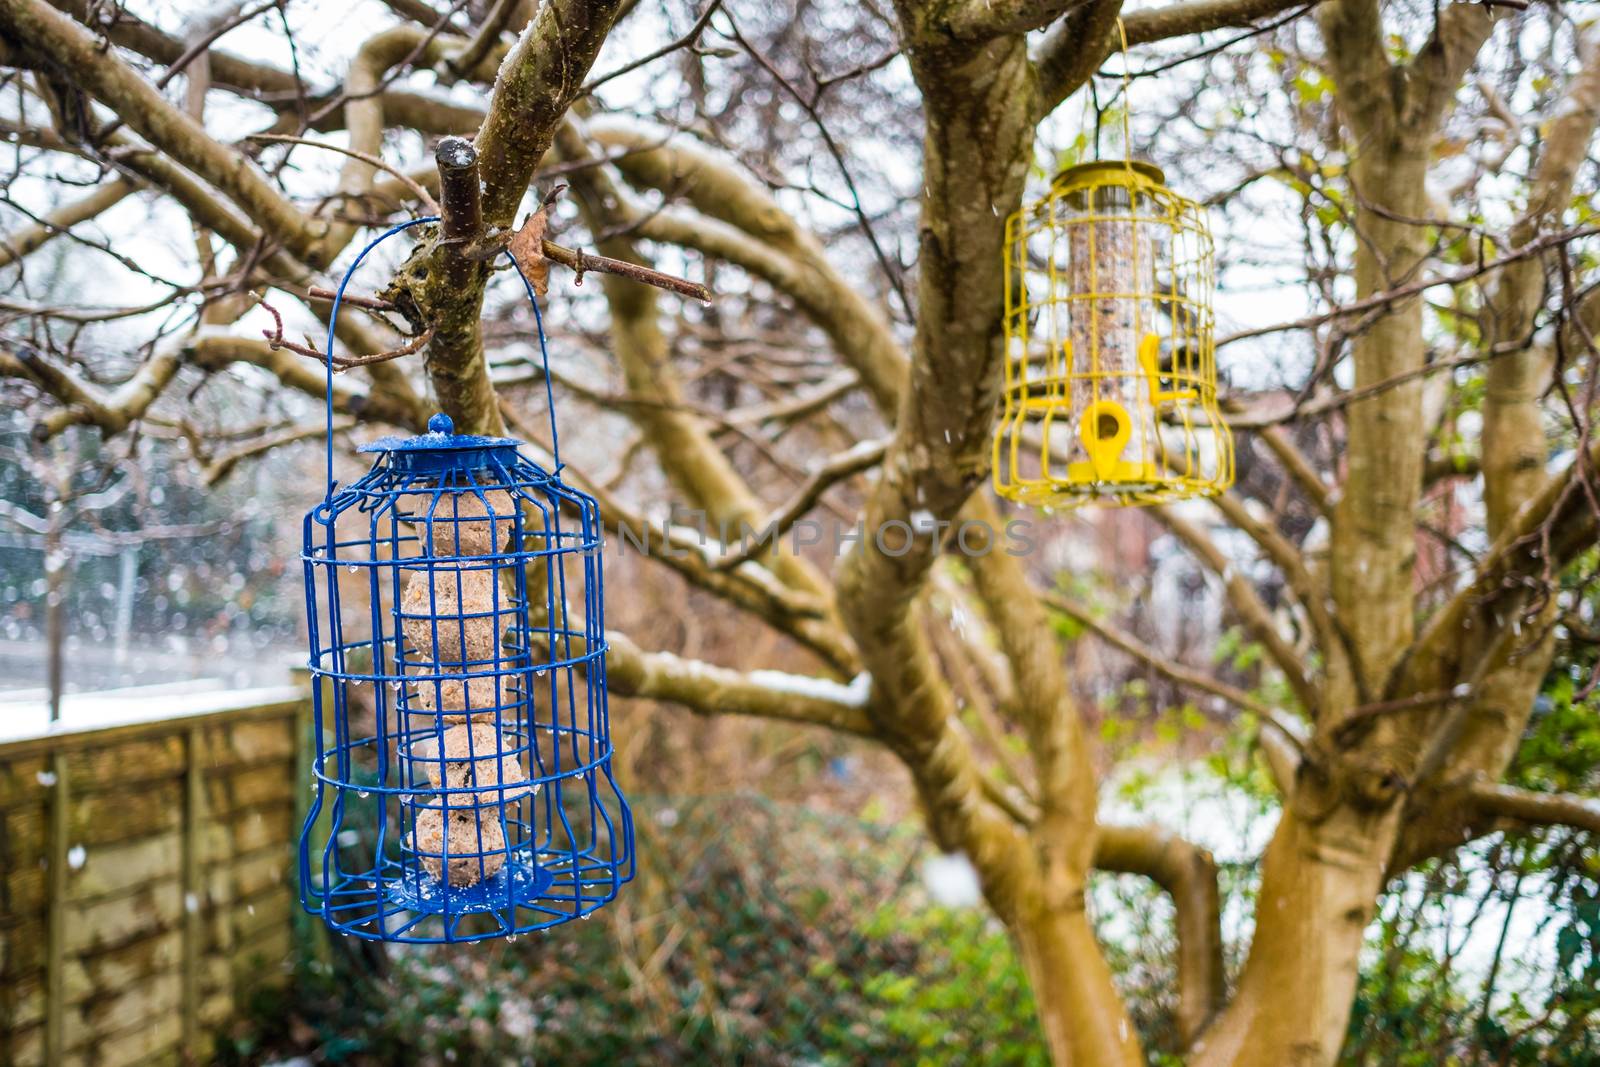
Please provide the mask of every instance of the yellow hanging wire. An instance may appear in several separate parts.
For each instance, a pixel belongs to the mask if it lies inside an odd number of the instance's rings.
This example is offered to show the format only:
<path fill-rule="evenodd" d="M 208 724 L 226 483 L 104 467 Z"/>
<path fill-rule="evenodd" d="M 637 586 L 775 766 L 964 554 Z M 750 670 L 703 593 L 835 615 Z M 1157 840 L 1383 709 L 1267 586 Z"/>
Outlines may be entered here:
<path fill-rule="evenodd" d="M 1123 130 L 1123 155 L 1130 179 L 1132 178 L 1131 107 L 1131 79 L 1128 60 L 1128 44 L 1123 19 L 1118 15 L 1116 22 L 1120 43 L 1122 74 L 1122 94 L 1121 123 Z"/>

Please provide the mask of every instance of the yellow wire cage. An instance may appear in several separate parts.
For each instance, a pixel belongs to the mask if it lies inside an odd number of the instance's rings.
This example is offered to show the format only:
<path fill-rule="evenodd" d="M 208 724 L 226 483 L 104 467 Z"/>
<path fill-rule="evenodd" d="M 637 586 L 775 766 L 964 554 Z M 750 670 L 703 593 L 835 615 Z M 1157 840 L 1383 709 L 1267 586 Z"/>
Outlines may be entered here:
<path fill-rule="evenodd" d="M 1125 160 L 1087 163 L 1067 168 L 1055 178 L 1046 196 L 1012 216 L 1006 225 L 1004 407 L 994 440 L 994 485 L 1000 496 L 1036 506 L 1141 505 L 1219 493 L 1233 482 L 1234 464 L 1232 438 L 1217 405 L 1212 296 L 1215 286 L 1212 242 L 1203 208 L 1165 188 L 1163 172 L 1148 163 Z"/>

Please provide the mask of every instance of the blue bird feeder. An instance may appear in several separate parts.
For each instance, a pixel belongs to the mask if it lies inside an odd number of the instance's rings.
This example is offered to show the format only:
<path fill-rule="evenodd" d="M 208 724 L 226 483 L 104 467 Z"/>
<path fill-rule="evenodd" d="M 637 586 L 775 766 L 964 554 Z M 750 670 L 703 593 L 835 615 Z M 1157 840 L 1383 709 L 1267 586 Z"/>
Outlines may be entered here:
<path fill-rule="evenodd" d="M 514 439 L 455 434 L 449 417 L 434 415 L 426 435 L 379 440 L 360 449 L 377 457 L 366 476 L 341 489 L 333 482 L 330 366 L 328 494 L 304 519 L 303 559 L 314 708 L 313 798 L 299 842 L 299 877 L 302 906 L 341 933 L 377 941 L 435 943 L 510 937 L 585 917 L 615 897 L 634 872 L 634 834 L 629 808 L 614 780 L 606 687 L 600 516 L 595 499 L 563 483 L 559 455 L 549 472 L 525 457 Z M 367 246 L 343 279 L 383 240 L 429 218 L 398 226 Z"/>

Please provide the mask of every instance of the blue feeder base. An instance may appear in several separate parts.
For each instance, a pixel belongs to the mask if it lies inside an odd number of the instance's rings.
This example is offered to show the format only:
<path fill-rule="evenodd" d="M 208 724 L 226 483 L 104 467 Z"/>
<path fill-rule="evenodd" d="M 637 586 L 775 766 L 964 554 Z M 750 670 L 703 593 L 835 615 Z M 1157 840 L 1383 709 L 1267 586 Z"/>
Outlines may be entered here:
<path fill-rule="evenodd" d="M 426 874 L 396 880 L 388 884 L 386 898 L 391 906 L 421 914 L 503 913 L 509 904 L 526 907 L 537 907 L 541 898 L 554 883 L 554 875 L 527 859 L 515 858 L 493 876 L 470 886 L 448 886 Z"/>

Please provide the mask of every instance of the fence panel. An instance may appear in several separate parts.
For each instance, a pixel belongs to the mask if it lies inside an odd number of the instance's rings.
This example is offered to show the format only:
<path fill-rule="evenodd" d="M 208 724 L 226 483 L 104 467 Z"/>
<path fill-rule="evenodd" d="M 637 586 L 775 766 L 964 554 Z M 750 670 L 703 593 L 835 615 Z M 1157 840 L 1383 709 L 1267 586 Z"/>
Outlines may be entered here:
<path fill-rule="evenodd" d="M 222 694 L 218 710 L 189 710 L 179 717 L 63 732 L 0 744 L 0 1062 L 18 1065 L 173 1063 L 208 1060 L 212 1040 L 256 988 L 285 978 L 291 953 L 294 847 L 306 793 L 299 773 L 310 713 L 303 689 L 271 689 L 246 708 Z"/>

